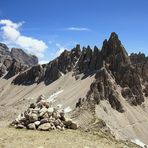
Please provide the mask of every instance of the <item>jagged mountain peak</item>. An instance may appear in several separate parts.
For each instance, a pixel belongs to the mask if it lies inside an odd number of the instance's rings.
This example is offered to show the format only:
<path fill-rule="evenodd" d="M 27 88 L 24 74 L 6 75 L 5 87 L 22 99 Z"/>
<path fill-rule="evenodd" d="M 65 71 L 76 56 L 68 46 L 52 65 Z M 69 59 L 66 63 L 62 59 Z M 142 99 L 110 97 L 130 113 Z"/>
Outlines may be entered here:
<path fill-rule="evenodd" d="M 83 73 L 87 75 L 90 73 L 94 73 L 96 70 L 100 69 L 103 65 L 103 61 L 104 61 L 109 64 L 110 70 L 119 71 L 117 70 L 121 67 L 120 66 L 130 65 L 130 60 L 126 52 L 119 39 L 117 34 L 113 32 L 110 37 L 109 40 L 105 40 L 103 43 L 102 51 L 101 49 L 100 51 L 96 45 L 93 50 L 89 45 L 86 47 L 81 48 L 79 44 L 76 45 L 71 51 L 65 50 L 61 53 L 61 55 L 52 61 L 48 63 L 45 67 L 46 67 L 44 81 L 45 79 L 46 83 L 48 78 L 49 82 L 52 82 L 52 78 L 54 80 L 58 79 L 61 75 L 62 74 L 66 74 L 67 72 L 74 71 L 74 73 L 79 74 Z M 54 72 L 54 74 L 50 74 Z M 25 77 L 24 80 L 25 82 Z M 56 75 L 55 73 L 56 71 Z"/>
<path fill-rule="evenodd" d="M 81 48 L 79 44 L 70 51 L 66 50 L 63 51 L 60 56 L 55 59 L 47 64 L 34 66 L 28 70 L 24 72 L 22 71 L 13 81 L 14 84 L 30 85 L 34 83 L 39 83 L 43 81 L 47 85 L 48 85 L 60 78 L 62 76 L 72 71 L 74 78 L 78 79 L 80 74 L 83 74 L 84 78 L 90 75 L 94 74 L 98 75 L 98 71 L 101 71 L 102 67 L 106 69 L 107 73 L 100 73 L 101 77 L 96 77 L 96 86 L 99 86 L 98 82 L 106 81 L 102 83 L 102 90 L 97 91 L 97 87 L 94 87 L 95 91 L 96 92 L 92 91 L 92 93 L 102 94 L 108 94 L 108 96 L 103 96 L 103 98 L 113 98 L 108 100 L 112 103 L 111 105 L 121 112 L 123 111 L 122 106 L 118 107 L 120 103 L 118 99 L 116 90 L 112 89 L 108 90 L 112 86 L 111 79 L 105 78 L 108 74 L 115 82 L 114 86 L 120 85 L 122 89 L 121 94 L 122 92 L 123 97 L 127 99 L 130 104 L 134 105 L 138 105 L 144 102 L 144 97 L 143 88 L 147 88 L 147 85 L 142 86 L 141 81 L 141 77 L 145 83 L 147 81 L 148 77 L 146 73 L 147 64 L 143 65 L 144 69 L 138 70 L 135 66 L 134 62 L 137 55 L 129 57 L 124 47 L 119 39 L 117 34 L 113 32 L 110 36 L 109 40 L 105 40 L 103 43 L 102 50 L 99 50 L 95 45 L 94 50 L 89 46 Z M 140 53 L 137 57 L 141 57 Z M 103 74 L 104 78 L 102 79 Z M 147 94 L 147 91 L 144 92 Z M 96 97 L 99 98 L 99 95 Z M 143 59 L 144 58 L 142 54 Z M 142 74 L 142 76 L 139 75 Z"/>
<path fill-rule="evenodd" d="M 118 37 L 118 35 L 114 32 L 112 32 L 109 38 L 109 41 L 117 41 L 118 43 L 122 43 L 121 42 Z"/>
<path fill-rule="evenodd" d="M 17 48 L 12 48 L 10 51 L 9 48 L 4 44 L 0 43 L 0 61 L 1 65 L 0 70 L 0 77 L 1 77 L 5 74 L 7 73 L 8 74 L 4 77 L 8 79 L 22 71 L 26 70 L 27 68 L 32 66 L 38 64 L 38 59 L 37 57 L 33 55 L 29 55 L 22 50 L 23 49 Z"/>
<path fill-rule="evenodd" d="M 121 52 L 125 55 L 128 56 L 128 55 L 118 36 L 114 31 L 113 34 L 112 32 L 108 40 L 106 39 L 104 40 L 102 48 L 102 53 L 104 56 L 105 57 L 110 56 L 108 55 L 116 54 Z"/>

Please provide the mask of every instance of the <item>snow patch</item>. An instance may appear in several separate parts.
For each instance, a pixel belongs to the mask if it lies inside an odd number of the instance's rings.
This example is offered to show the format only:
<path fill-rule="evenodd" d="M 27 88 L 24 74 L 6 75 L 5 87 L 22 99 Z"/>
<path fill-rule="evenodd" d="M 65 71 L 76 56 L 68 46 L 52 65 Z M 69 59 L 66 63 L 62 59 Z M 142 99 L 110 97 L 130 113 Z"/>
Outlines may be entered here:
<path fill-rule="evenodd" d="M 64 111 L 66 113 L 71 112 L 69 111 L 73 111 L 72 110 L 69 106 L 65 108 Z"/>
<path fill-rule="evenodd" d="M 64 74 L 60 71 L 61 76 L 64 76 Z"/>
<path fill-rule="evenodd" d="M 5 73 L 0 79 L 0 80 L 4 78 L 8 73 L 8 71 L 5 71 Z"/>
<path fill-rule="evenodd" d="M 26 98 L 23 99 L 27 100 L 34 100 L 34 98 L 33 97 L 30 97 Z"/>
<path fill-rule="evenodd" d="M 54 102 L 56 97 L 65 90 L 61 90 L 57 92 L 52 94 L 52 95 L 48 97 L 48 101 L 50 102 Z"/>
<path fill-rule="evenodd" d="M 133 139 L 130 141 L 138 145 L 138 146 L 142 146 L 140 147 L 144 148 L 148 147 L 148 145 L 145 144 L 138 139 L 134 139 L 133 141 Z"/>

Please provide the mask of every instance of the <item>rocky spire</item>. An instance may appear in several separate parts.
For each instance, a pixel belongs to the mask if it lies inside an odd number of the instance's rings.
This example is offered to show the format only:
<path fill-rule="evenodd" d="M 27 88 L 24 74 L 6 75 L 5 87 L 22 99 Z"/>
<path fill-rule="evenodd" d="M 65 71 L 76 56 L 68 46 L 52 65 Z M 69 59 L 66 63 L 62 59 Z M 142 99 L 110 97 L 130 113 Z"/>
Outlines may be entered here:
<path fill-rule="evenodd" d="M 131 61 L 130 63 L 130 58 L 129 58 L 127 53 L 121 42 L 118 37 L 118 36 L 114 31 L 113 34 L 112 32 L 108 41 L 106 39 L 103 43 L 102 49 L 101 52 L 103 56 L 103 59 L 108 63 L 109 63 L 111 70 L 117 71 L 121 66 L 130 65 Z"/>

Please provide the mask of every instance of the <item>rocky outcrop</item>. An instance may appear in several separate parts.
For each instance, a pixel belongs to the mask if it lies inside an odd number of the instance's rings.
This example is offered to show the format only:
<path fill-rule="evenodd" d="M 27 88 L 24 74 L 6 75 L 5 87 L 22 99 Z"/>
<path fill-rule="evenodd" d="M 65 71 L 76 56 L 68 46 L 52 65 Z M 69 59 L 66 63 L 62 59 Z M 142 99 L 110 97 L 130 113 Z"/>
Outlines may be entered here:
<path fill-rule="evenodd" d="M 8 79 L 14 76 L 20 72 L 24 71 L 29 67 L 26 65 L 24 65 L 15 59 L 14 59 L 9 63 L 12 63 L 8 66 L 10 67 L 7 67 L 7 70 L 8 72 L 4 78 Z"/>
<path fill-rule="evenodd" d="M 79 63 L 79 70 L 80 74 L 81 72 L 85 73 L 89 71 L 91 68 L 91 71 L 97 70 L 95 76 L 95 80 L 91 85 L 87 95 L 86 101 L 88 101 L 93 98 L 97 105 L 102 100 L 106 100 L 110 103 L 111 107 L 115 109 L 120 112 L 123 112 L 124 110 L 119 100 L 120 95 L 119 95 L 117 90 L 116 89 L 119 84 L 122 90 L 121 93 L 124 98 L 132 105 L 141 105 L 144 100 L 144 94 L 146 97 L 148 93 L 147 88 L 147 71 L 148 67 L 147 58 L 142 54 L 133 54 L 129 57 L 127 53 L 120 40 L 119 39 L 117 34 L 113 32 L 110 37 L 109 40 L 105 40 L 103 43 L 102 49 L 100 52 L 95 46 L 95 51 L 94 49 L 93 53 L 89 46 L 87 49 L 83 49 L 81 57 Z M 144 90 L 143 90 L 141 78 L 144 82 Z M 76 106 L 80 106 L 80 101 L 78 101 Z M 96 63 L 98 63 L 98 66 L 96 66 Z"/>
<path fill-rule="evenodd" d="M 89 45 L 87 48 L 83 47 L 82 53 L 79 60 L 77 65 L 77 69 L 78 73 L 86 73 L 84 74 L 98 70 L 103 66 L 103 61 L 105 61 L 108 65 L 109 68 L 112 72 L 113 73 L 120 71 L 121 68 L 122 70 L 122 67 L 129 66 L 131 65 L 130 58 L 129 58 L 127 53 L 125 49 L 121 43 L 121 42 L 119 39 L 117 34 L 113 32 L 110 37 L 109 40 L 105 40 L 103 43 L 102 49 L 101 51 L 95 46 L 93 50 L 92 50 Z"/>
<path fill-rule="evenodd" d="M 38 83 L 42 81 L 44 79 L 45 73 L 45 65 L 38 65 L 34 66 L 26 71 L 22 71 L 12 82 L 12 83 L 20 85 L 20 84 L 25 85 L 29 85 L 34 83 Z"/>
<path fill-rule="evenodd" d="M 145 56 L 145 54 L 139 52 L 138 54 L 134 53 L 131 54 L 130 57 L 133 67 L 134 66 L 136 73 L 140 76 L 142 84 L 144 88 L 143 87 L 143 92 L 147 98 L 148 96 L 148 57 Z"/>
<path fill-rule="evenodd" d="M 3 65 L 1 65 L 0 70 L 0 77 L 1 77 L 6 73 L 6 69 L 8 69 Z"/>
<path fill-rule="evenodd" d="M 130 56 L 131 61 L 133 66 L 135 67 L 136 71 L 141 77 L 143 80 L 143 82 L 148 82 L 148 57 L 144 56 L 146 55 L 142 53 L 135 54 L 133 52 Z"/>
<path fill-rule="evenodd" d="M 29 67 L 37 64 L 38 62 L 38 60 L 36 56 L 26 54 L 22 49 L 12 48 L 10 52 L 9 49 L 5 44 L 0 43 L 0 76 L 1 78 L 4 74 L 5 76 L 4 78 L 8 79 L 12 77 L 20 72 L 24 71 L 25 70 Z"/>
<path fill-rule="evenodd" d="M 105 60 L 107 64 L 108 63 L 109 68 L 113 73 L 116 72 L 121 71 L 119 70 L 123 68 L 121 67 L 129 66 L 131 64 L 130 59 L 128 56 L 128 55 L 125 49 L 121 43 L 121 41 L 119 39 L 117 34 L 113 32 L 110 37 L 108 41 L 106 39 L 103 43 L 103 44 L 101 52 L 103 57 L 104 62 Z"/>
<path fill-rule="evenodd" d="M 117 91 L 116 84 L 117 83 L 113 82 L 113 76 L 111 75 L 110 74 L 104 66 L 103 68 L 102 68 L 96 73 L 95 78 L 96 80 L 91 84 L 89 92 L 88 92 L 86 101 L 88 101 L 93 98 L 95 100 L 96 104 L 99 104 L 101 100 L 106 100 L 110 103 L 111 107 L 115 109 L 120 112 L 124 112 L 124 110 L 121 103 L 120 103 L 119 99 L 120 97 Z"/>
<path fill-rule="evenodd" d="M 93 51 L 90 47 L 89 45 L 87 48 L 83 47 L 82 53 L 79 60 L 77 64 L 77 73 L 80 73 L 78 74 L 82 73 L 86 74 L 94 72 L 96 70 L 101 68 L 103 63 L 102 56 L 100 50 L 95 46 Z"/>
<path fill-rule="evenodd" d="M 43 65 L 38 65 L 33 67 L 27 71 L 24 72 L 18 75 L 13 81 L 14 84 L 22 84 L 26 85 L 27 84 L 38 83 L 42 81 L 44 81 L 46 85 L 47 85 L 58 79 L 61 76 L 71 71 L 74 67 L 79 58 L 81 53 L 80 49 L 80 45 L 78 45 L 70 51 L 65 50 L 61 55 L 52 61 L 47 64 Z"/>
<path fill-rule="evenodd" d="M 106 40 L 104 41 L 103 46 L 101 51 L 105 62 L 108 66 L 108 68 L 111 72 L 115 78 L 116 82 L 123 88 L 123 93 L 121 94 L 125 94 L 124 89 L 126 87 L 128 87 L 130 90 L 132 94 L 132 99 L 131 96 L 126 95 L 126 98 L 129 102 L 135 105 L 140 105 L 143 101 L 144 103 L 144 96 L 143 98 L 142 88 L 141 84 L 140 77 L 135 69 L 131 63 L 130 58 L 127 53 L 121 42 L 118 37 L 116 33 L 112 33 L 108 41 Z M 123 95 L 124 96 L 125 98 L 125 95 Z"/>
<path fill-rule="evenodd" d="M 10 57 L 10 54 L 9 49 L 5 44 L 1 43 L 0 44 L 0 63 L 4 63 L 2 62 L 4 61 L 6 57 Z"/>
<path fill-rule="evenodd" d="M 33 55 L 29 55 L 22 50 L 23 49 L 16 48 L 12 48 L 11 50 L 11 54 L 10 52 L 12 58 L 15 59 L 16 59 L 21 63 L 25 65 L 31 66 L 39 64 L 38 63 L 38 58 L 37 57 Z"/>
<path fill-rule="evenodd" d="M 78 129 L 78 125 L 70 119 L 65 117 L 65 113 L 64 110 L 58 107 L 53 107 L 52 103 L 46 99 L 42 94 L 37 100 L 37 102 L 35 103 L 30 104 L 29 108 L 23 113 L 20 115 L 19 115 L 17 119 L 13 121 L 10 125 L 20 129 L 24 128 L 32 130 L 48 131 L 53 130 L 59 129 L 57 130 L 71 129 L 75 130 Z"/>

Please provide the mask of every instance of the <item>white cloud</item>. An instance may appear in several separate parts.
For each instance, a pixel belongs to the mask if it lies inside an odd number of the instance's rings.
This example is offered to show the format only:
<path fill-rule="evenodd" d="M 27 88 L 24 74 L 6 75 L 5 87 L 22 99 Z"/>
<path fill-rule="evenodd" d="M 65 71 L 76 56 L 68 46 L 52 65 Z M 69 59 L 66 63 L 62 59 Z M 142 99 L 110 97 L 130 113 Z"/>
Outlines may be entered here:
<path fill-rule="evenodd" d="M 69 27 L 64 30 L 73 31 L 90 31 L 90 29 L 88 28 L 75 27 Z"/>
<path fill-rule="evenodd" d="M 1 27 L 0 27 L 2 34 L 2 36 L 5 42 L 10 44 L 11 45 L 15 45 L 28 51 L 28 53 L 33 54 L 34 54 L 39 57 L 44 57 L 44 53 L 45 49 L 47 49 L 48 48 L 46 44 L 46 43 L 41 40 L 36 39 L 31 37 L 29 37 L 22 35 L 19 29 L 20 29 L 20 28 L 23 24 L 23 22 L 15 23 L 10 20 L 0 20 L 0 23 Z"/>

